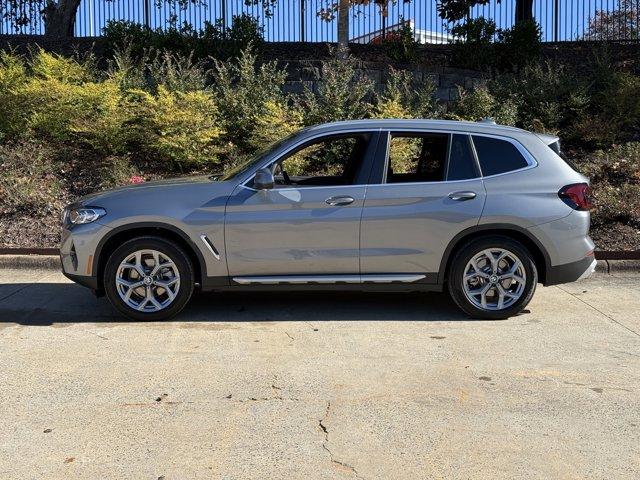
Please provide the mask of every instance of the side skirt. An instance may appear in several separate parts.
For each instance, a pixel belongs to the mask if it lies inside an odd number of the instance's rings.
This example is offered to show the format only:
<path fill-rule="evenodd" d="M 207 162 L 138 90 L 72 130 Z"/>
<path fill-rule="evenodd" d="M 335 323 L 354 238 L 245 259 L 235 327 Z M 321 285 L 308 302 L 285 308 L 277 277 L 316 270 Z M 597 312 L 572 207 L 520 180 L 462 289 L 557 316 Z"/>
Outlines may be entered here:
<path fill-rule="evenodd" d="M 423 292 L 442 291 L 442 285 L 437 283 L 437 273 L 417 274 L 404 274 L 346 275 L 296 275 L 274 276 L 242 276 L 230 278 L 230 284 L 224 284 L 217 278 L 202 285 L 202 291 L 365 291 L 388 292 Z"/>

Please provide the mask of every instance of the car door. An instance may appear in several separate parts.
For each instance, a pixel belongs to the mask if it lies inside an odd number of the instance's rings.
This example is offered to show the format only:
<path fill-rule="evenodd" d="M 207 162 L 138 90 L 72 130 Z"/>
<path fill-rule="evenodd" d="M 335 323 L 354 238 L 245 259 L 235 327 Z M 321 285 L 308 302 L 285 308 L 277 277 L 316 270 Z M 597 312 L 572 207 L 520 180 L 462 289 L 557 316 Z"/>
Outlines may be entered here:
<path fill-rule="evenodd" d="M 268 166 L 274 174 L 275 181 L 274 188 L 266 190 L 253 190 L 251 181 L 237 187 L 227 203 L 225 219 L 225 243 L 230 277 L 237 283 L 252 283 L 237 277 L 256 276 L 287 276 L 350 275 L 355 279 L 359 274 L 359 246 L 360 224 L 366 186 L 378 137 L 378 132 L 360 132 L 346 135 L 327 135 L 307 141 L 282 155 Z"/>
<path fill-rule="evenodd" d="M 486 197 L 474 152 L 468 135 L 444 132 L 388 132 L 379 143 L 379 148 L 385 148 L 387 153 L 372 173 L 372 180 L 367 190 L 361 225 L 361 275 L 422 273 L 424 282 L 435 283 L 443 254 L 449 243 L 456 235 L 467 228 L 478 224 Z"/>

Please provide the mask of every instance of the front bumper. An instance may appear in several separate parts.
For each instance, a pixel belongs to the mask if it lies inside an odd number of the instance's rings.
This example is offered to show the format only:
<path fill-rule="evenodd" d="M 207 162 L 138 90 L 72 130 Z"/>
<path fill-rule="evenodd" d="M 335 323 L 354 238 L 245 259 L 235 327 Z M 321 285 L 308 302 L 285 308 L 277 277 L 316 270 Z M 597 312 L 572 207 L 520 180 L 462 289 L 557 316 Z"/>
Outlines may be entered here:
<path fill-rule="evenodd" d="M 590 255 L 578 261 L 566 264 L 549 267 L 546 276 L 545 286 L 555 285 L 559 284 L 568 283 L 587 278 L 593 274 L 597 265 L 597 262 L 594 257 Z"/>
<path fill-rule="evenodd" d="M 60 257 L 62 268 L 62 272 L 66 277 L 79 284 L 87 287 L 95 291 L 99 288 L 96 269 L 97 261 L 95 257 L 95 253 L 98 243 L 111 228 L 94 222 L 90 224 L 72 226 L 63 228 L 60 249 Z"/>

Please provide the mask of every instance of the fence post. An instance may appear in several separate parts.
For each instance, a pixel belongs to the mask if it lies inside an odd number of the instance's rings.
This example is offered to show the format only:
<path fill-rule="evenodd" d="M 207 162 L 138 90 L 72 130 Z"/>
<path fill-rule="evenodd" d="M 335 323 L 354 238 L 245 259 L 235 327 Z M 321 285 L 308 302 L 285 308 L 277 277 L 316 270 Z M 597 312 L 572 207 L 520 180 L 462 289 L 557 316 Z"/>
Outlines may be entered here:
<path fill-rule="evenodd" d="M 301 42 L 305 42 L 305 0 L 300 0 L 300 32 Z"/>
<path fill-rule="evenodd" d="M 150 4 L 151 0 L 144 0 L 144 17 L 145 27 L 148 29 L 152 28 L 151 27 L 150 22 L 150 12 L 151 6 Z"/>
<path fill-rule="evenodd" d="M 227 9 L 226 0 L 221 0 L 221 16 L 223 28 L 224 35 L 226 36 L 227 16 Z"/>
<path fill-rule="evenodd" d="M 557 42 L 559 37 L 559 0 L 555 0 L 554 5 L 554 41 Z"/>

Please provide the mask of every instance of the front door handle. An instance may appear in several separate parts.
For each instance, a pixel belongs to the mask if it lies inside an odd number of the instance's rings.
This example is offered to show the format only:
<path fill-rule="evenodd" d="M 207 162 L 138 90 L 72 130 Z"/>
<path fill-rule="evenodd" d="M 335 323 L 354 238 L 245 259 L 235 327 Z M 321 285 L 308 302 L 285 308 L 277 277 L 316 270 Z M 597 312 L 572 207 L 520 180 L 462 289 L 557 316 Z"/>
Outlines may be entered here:
<path fill-rule="evenodd" d="M 459 192 L 455 192 L 448 195 L 449 198 L 455 201 L 462 201 L 471 200 L 475 198 L 476 197 L 476 193 L 475 192 L 467 191 L 463 191 Z"/>
<path fill-rule="evenodd" d="M 325 201 L 328 205 L 335 206 L 343 206 L 348 205 L 354 202 L 354 198 L 349 196 L 334 196 L 336 197 L 331 197 L 326 199 Z"/>

